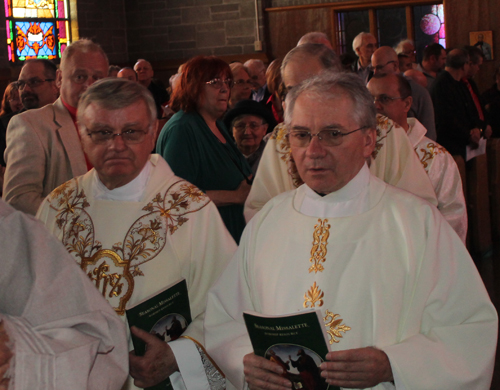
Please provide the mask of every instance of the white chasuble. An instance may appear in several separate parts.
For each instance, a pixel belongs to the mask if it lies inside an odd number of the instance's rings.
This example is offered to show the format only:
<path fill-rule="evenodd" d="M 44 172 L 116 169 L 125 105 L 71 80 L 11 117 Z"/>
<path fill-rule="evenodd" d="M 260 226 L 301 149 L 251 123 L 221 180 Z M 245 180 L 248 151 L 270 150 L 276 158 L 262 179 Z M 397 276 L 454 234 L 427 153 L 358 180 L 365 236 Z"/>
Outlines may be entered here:
<path fill-rule="evenodd" d="M 409 126 L 408 136 L 422 165 L 429 176 L 437 197 L 438 203 L 438 209 L 462 240 L 465 243 L 467 232 L 467 213 L 461 178 L 458 168 L 455 161 L 449 152 L 437 142 L 433 141 L 425 136 L 427 129 L 415 118 L 406 118 Z"/>
<path fill-rule="evenodd" d="M 208 351 L 226 374 L 229 388 L 244 389 L 243 356 L 253 352 L 242 317 L 243 310 L 251 310 L 270 315 L 286 314 L 307 309 L 321 309 L 332 350 L 342 350 L 372 346 L 383 350 L 388 355 L 396 383 L 382 383 L 374 389 L 488 389 L 493 371 L 497 330 L 497 316 L 477 271 L 463 244 L 435 207 L 417 197 L 387 185 L 370 174 L 363 180 L 364 168 L 353 181 L 366 180 L 369 184 L 360 187 L 357 182 L 347 192 L 343 189 L 321 198 L 305 185 L 274 198 L 248 224 L 236 254 L 209 294 L 205 324 L 205 338 Z"/>
<path fill-rule="evenodd" d="M 152 155 L 149 177 L 140 201 L 115 201 L 102 198 L 102 189 L 95 188 L 97 182 L 95 170 L 69 181 L 52 192 L 42 204 L 37 215 L 58 238 L 118 314 L 125 320 L 125 309 L 181 278 L 186 278 L 193 321 L 183 334 L 200 346 L 204 345 L 202 328 L 207 291 L 220 274 L 236 249 L 236 245 L 226 229 L 215 206 L 203 192 L 191 184 L 173 174 L 167 163 L 158 155 Z M 196 378 L 186 374 L 181 366 L 182 358 L 177 356 L 177 351 L 185 348 L 175 348 L 175 345 L 186 340 L 177 340 L 170 343 L 178 361 L 183 380 L 187 388 L 199 388 Z M 176 388 L 176 373 L 171 378 Z M 193 363 L 202 368 L 202 361 Z M 185 387 L 180 381 L 179 388 Z"/>
<path fill-rule="evenodd" d="M 404 130 L 388 118 L 377 114 L 376 141 L 376 146 L 371 158 L 370 170 L 372 174 L 389 184 L 408 191 L 432 203 L 437 206 L 436 195 L 429 179 L 413 150 Z M 293 190 L 303 183 L 298 173 L 290 151 L 290 146 L 286 135 L 288 130 L 283 122 L 276 127 L 266 145 L 253 184 L 246 202 L 244 211 L 247 222 L 272 198 L 286 191 Z"/>

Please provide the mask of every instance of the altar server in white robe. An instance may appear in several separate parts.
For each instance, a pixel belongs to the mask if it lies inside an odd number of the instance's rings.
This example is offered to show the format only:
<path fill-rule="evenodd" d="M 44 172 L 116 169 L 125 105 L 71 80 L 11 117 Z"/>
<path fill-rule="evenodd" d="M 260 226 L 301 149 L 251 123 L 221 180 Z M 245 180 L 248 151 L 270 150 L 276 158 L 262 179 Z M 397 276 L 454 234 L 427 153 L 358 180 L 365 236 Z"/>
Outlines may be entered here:
<path fill-rule="evenodd" d="M 465 243 L 467 232 L 467 213 L 461 178 L 456 162 L 448 151 L 439 144 L 425 136 L 427 129 L 415 118 L 408 118 L 407 114 L 412 104 L 411 87 L 408 81 L 400 74 L 376 74 L 369 82 L 367 87 L 374 98 L 376 108 L 379 113 L 389 118 L 404 129 L 423 167 L 431 180 L 438 202 L 437 208 L 463 241 Z"/>
<path fill-rule="evenodd" d="M 64 389 L 87 390 L 120 390 L 127 377 L 128 369 L 128 351 L 125 328 L 122 322 L 77 266 L 60 242 L 49 233 L 43 225 L 32 217 L 13 209 L 0 199 L 0 389 L 19 390 L 55 390 Z"/>
<path fill-rule="evenodd" d="M 289 137 L 293 157 L 305 184 L 272 199 L 247 225 L 236 254 L 209 294 L 205 323 L 205 338 L 208 351 L 226 374 L 229 388 L 243 389 L 246 382 L 251 389 L 291 389 L 291 383 L 281 375 L 283 368 L 276 363 L 254 355 L 242 316 L 243 311 L 250 310 L 269 315 L 286 314 L 312 308 L 322 310 L 331 348 L 320 368 L 328 383 L 345 388 L 409 389 L 489 389 L 494 365 L 498 326 L 497 315 L 476 269 L 462 242 L 435 207 L 421 198 L 387 184 L 371 174 L 366 164 L 375 144 L 375 109 L 371 95 L 356 75 L 346 74 L 331 75 L 325 73 L 294 88 L 287 97 L 285 120 L 290 129 Z"/>
<path fill-rule="evenodd" d="M 84 175 L 67 182 L 52 192 L 42 204 L 37 215 L 61 241 L 115 310 L 125 320 L 125 309 L 156 293 L 181 278 L 186 278 L 193 321 L 187 328 L 180 339 L 166 343 L 144 331 L 133 330 L 134 334 L 145 341 L 149 347 L 143 358 L 130 353 L 130 374 L 138 387 L 150 387 L 170 377 L 175 389 L 215 389 L 223 387 L 224 379 L 211 363 L 203 348 L 203 321 L 208 289 L 220 274 L 236 249 L 236 245 L 226 229 L 214 204 L 196 187 L 175 175 L 161 156 L 150 154 L 155 142 L 156 110 L 153 98 L 145 88 L 131 81 L 116 78 L 99 81 L 83 94 L 78 107 L 78 124 L 84 150 L 94 169 Z M 130 377 L 129 388 L 134 386 Z"/>
<path fill-rule="evenodd" d="M 413 148 L 402 128 L 394 126 L 394 122 L 386 117 L 377 114 L 376 137 L 376 144 L 373 152 L 369 159 L 369 166 L 371 173 L 392 185 L 404 189 L 421 197 L 436 205 L 438 203 L 431 183 L 416 155 L 412 153 Z M 245 203 L 244 214 L 247 222 L 272 198 L 283 192 L 294 189 L 302 184 L 303 180 L 298 173 L 293 159 L 290 153 L 290 146 L 288 142 L 286 124 L 282 123 L 275 128 L 264 150 L 252 187 Z M 324 71 L 339 72 L 340 68 L 334 52 L 322 45 L 316 44 L 303 44 L 293 49 L 286 55 L 281 68 L 282 78 L 288 92 L 301 82 Z"/>

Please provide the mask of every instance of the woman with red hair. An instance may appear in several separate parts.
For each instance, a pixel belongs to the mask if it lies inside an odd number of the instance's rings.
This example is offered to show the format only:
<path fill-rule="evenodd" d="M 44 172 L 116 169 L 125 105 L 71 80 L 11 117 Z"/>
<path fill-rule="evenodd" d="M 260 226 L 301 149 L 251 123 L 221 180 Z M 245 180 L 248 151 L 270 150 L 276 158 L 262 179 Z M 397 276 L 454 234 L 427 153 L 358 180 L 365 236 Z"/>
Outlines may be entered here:
<path fill-rule="evenodd" d="M 166 124 L 160 133 L 157 143 L 157 151 L 169 164 L 175 174 L 192 183 L 204 191 L 216 205 L 226 226 L 237 243 L 246 224 L 243 215 L 243 206 L 251 186 L 251 170 L 245 159 L 232 140 L 223 123 L 220 119 L 227 109 L 230 91 L 233 83 L 230 67 L 221 59 L 211 56 L 199 56 L 192 59 L 185 64 L 180 81 L 173 93 L 170 106 L 176 113 Z"/>

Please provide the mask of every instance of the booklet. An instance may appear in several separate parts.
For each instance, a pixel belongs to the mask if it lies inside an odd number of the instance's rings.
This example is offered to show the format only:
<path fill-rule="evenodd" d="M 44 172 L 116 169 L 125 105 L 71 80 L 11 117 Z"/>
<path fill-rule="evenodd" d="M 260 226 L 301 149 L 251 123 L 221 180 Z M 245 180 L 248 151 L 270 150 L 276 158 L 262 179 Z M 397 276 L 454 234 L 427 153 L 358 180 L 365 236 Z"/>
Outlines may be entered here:
<path fill-rule="evenodd" d="M 166 342 L 175 340 L 179 338 L 187 327 L 192 322 L 187 286 L 185 279 L 181 279 L 125 310 L 129 327 L 134 326 L 147 331 L 157 337 L 161 340 Z M 145 343 L 131 334 L 136 356 L 140 356 L 144 355 L 146 348 Z M 173 389 L 169 379 L 163 382 L 147 389 L 156 390 Z"/>
<path fill-rule="evenodd" d="M 255 354 L 277 363 L 285 369 L 282 376 L 291 381 L 293 389 L 318 390 L 340 390 L 339 387 L 328 385 L 320 375 L 319 365 L 325 361 L 326 354 L 330 352 L 328 338 L 320 310 L 312 310 L 279 316 L 269 316 L 254 312 L 244 312 L 243 315 Z"/>

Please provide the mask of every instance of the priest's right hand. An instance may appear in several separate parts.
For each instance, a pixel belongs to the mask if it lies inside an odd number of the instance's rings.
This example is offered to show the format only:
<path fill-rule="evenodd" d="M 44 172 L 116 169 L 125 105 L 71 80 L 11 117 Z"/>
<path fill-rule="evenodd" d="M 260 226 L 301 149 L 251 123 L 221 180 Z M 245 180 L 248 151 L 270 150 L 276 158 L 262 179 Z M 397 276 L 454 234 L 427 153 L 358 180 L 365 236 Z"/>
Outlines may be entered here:
<path fill-rule="evenodd" d="M 9 367 L 9 363 L 12 356 L 12 353 L 8 346 L 9 338 L 4 327 L 3 322 L 0 322 L 0 390 L 8 390 L 9 378 L 3 378 Z"/>
<path fill-rule="evenodd" d="M 175 357 L 172 350 L 168 344 L 147 332 L 132 325 L 131 331 L 135 336 L 143 340 L 147 346 L 146 353 L 142 356 L 136 356 L 133 351 L 129 353 L 129 358 L 130 374 L 134 379 L 134 385 L 141 388 L 145 388 L 150 387 L 162 382 L 175 372 L 179 370 Z"/>
<path fill-rule="evenodd" d="M 283 368 L 276 363 L 251 353 L 246 355 L 243 360 L 245 379 L 251 390 L 286 390 L 292 388 L 292 383 L 280 375 L 284 374 Z"/>

